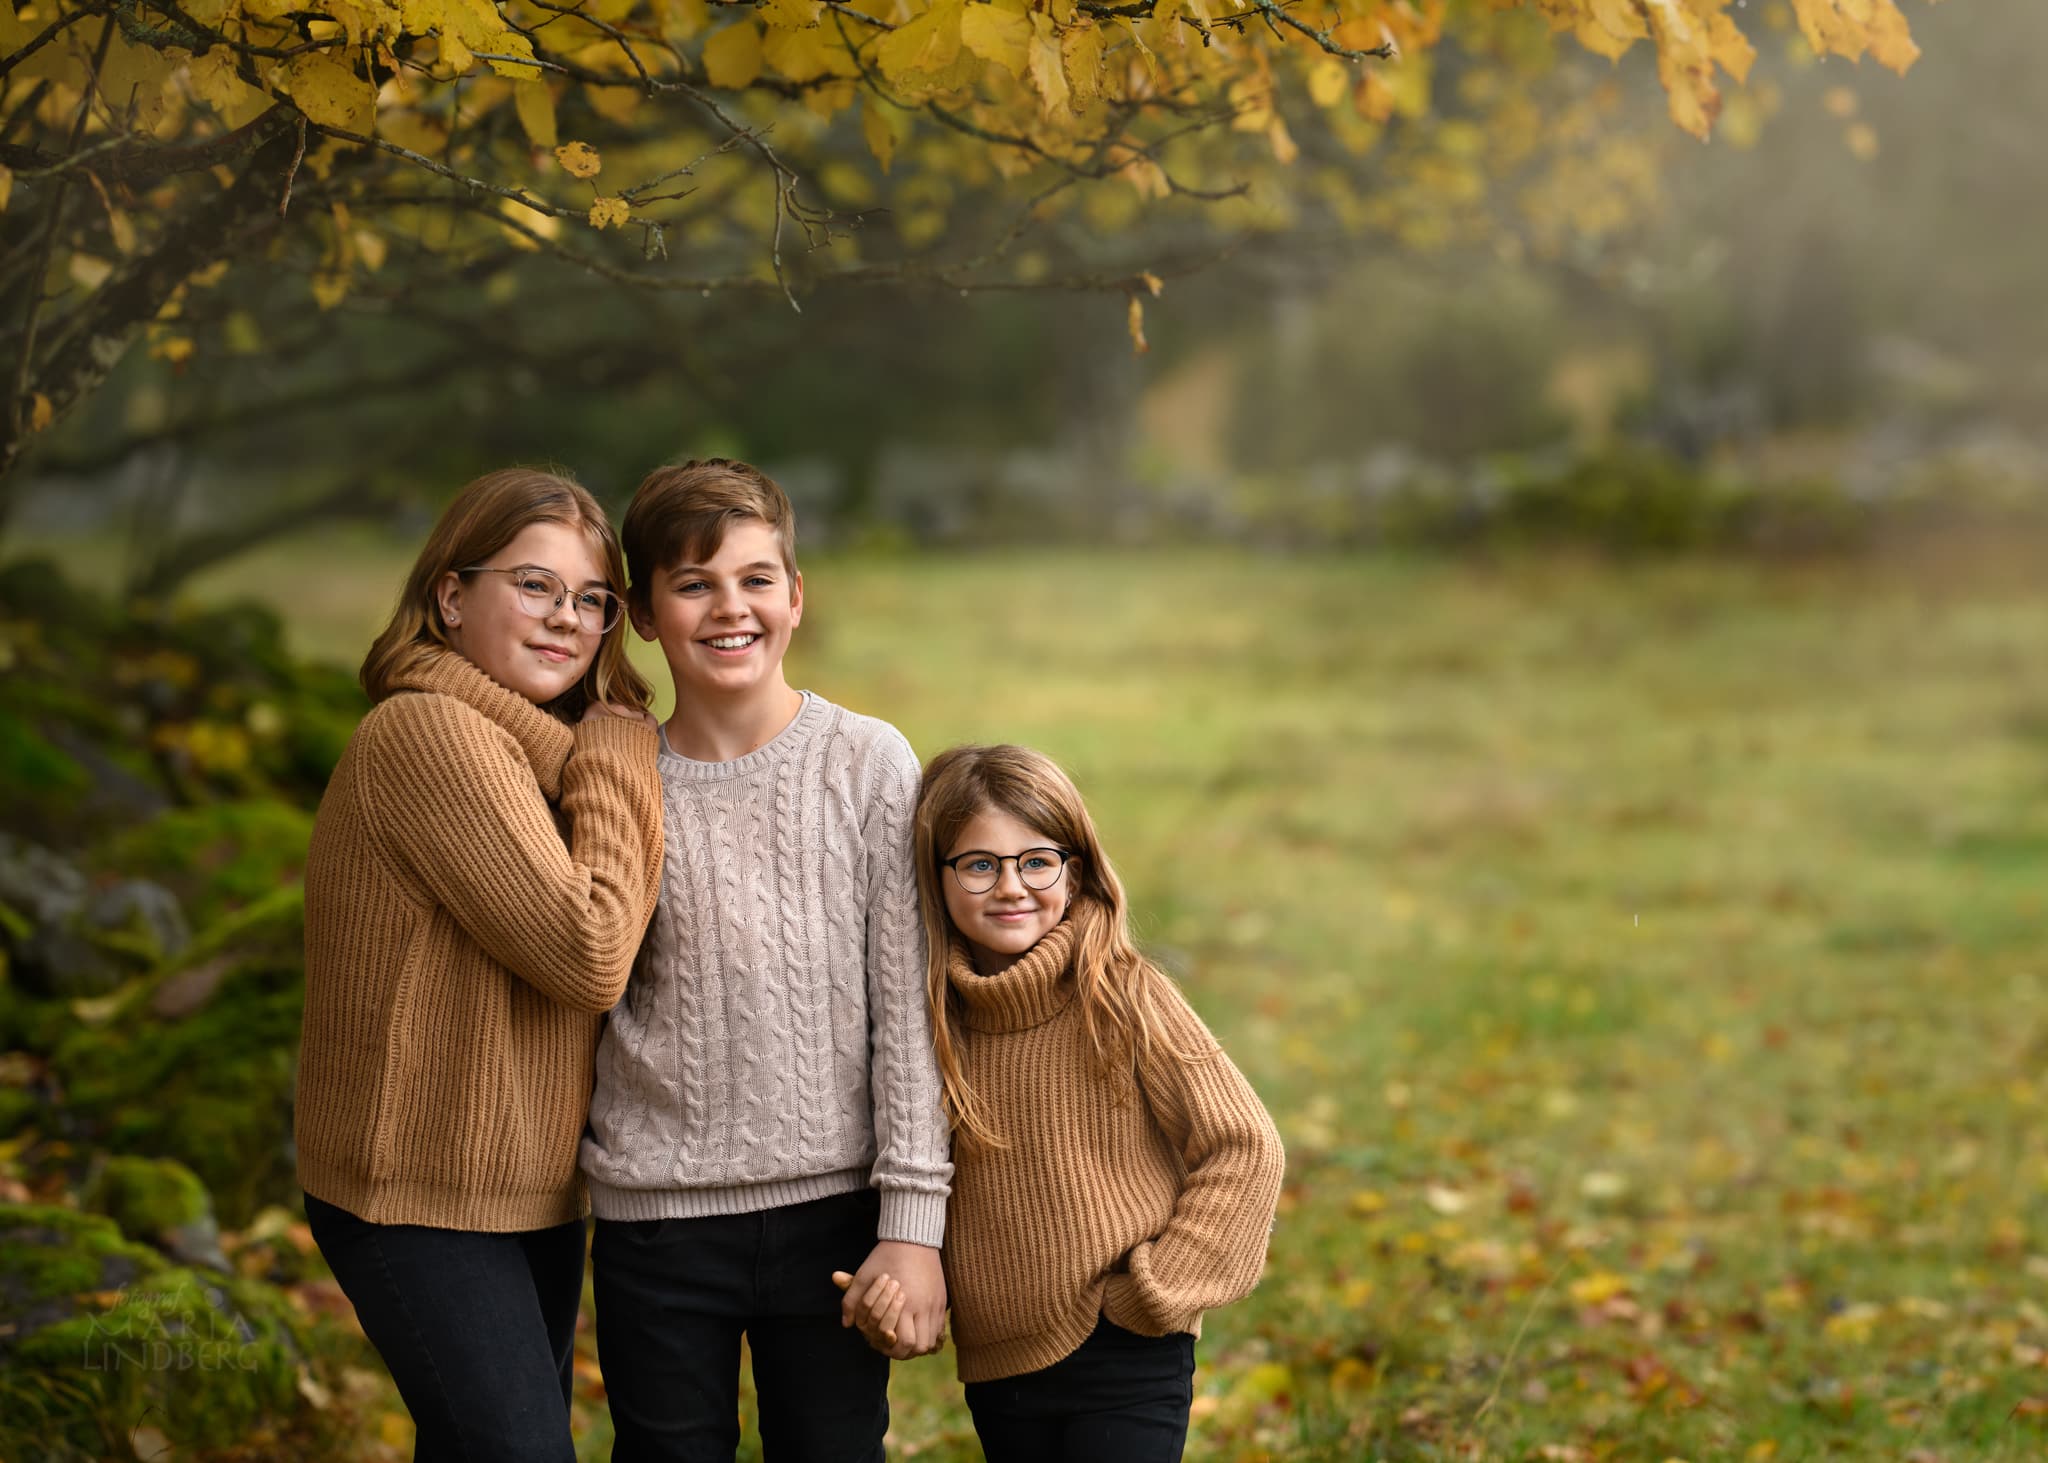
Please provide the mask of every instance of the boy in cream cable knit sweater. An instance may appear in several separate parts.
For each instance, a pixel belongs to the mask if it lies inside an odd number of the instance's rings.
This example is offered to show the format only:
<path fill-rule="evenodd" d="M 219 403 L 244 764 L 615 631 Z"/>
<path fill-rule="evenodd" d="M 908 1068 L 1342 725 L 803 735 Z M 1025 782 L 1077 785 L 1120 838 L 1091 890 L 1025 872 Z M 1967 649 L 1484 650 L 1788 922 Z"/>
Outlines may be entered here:
<path fill-rule="evenodd" d="M 717 459 L 654 471 L 639 488 L 621 531 L 631 574 L 629 609 L 639 634 L 660 643 L 678 694 L 660 746 L 664 847 L 661 897 L 638 966 L 604 1033 L 582 1162 L 597 1223 L 593 1250 L 599 1351 L 617 1438 L 615 1460 L 731 1460 L 737 1443 L 739 1340 L 748 1340 L 769 1462 L 881 1459 L 889 1359 L 843 1325 L 833 1271 L 896 1276 L 906 1297 L 888 1354 L 907 1358 L 937 1348 L 946 1303 L 940 1255 L 952 1167 L 925 1002 L 926 945 L 918 914 L 909 829 L 920 769 L 896 729 L 788 686 L 782 662 L 804 606 L 789 501 L 772 481 L 749 466 Z"/>

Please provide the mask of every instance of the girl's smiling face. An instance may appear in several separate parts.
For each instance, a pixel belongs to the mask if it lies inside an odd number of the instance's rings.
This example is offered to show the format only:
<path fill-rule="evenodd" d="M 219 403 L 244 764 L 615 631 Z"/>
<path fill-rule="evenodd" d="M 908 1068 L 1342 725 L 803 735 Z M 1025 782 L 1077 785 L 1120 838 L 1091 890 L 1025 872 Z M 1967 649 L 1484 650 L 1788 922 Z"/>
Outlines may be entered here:
<path fill-rule="evenodd" d="M 505 571 L 521 568 L 542 568 L 570 589 L 606 588 L 603 564 L 588 534 L 579 525 L 541 520 L 528 525 L 481 567 L 490 573 L 447 573 L 437 591 L 449 643 L 495 682 L 542 706 L 566 693 L 581 680 L 604 638 L 601 632 L 581 625 L 572 599 L 564 598 L 551 612 L 537 616 L 524 606 L 519 591 L 519 576 Z"/>
<path fill-rule="evenodd" d="M 984 808 L 960 830 L 940 857 L 951 860 L 962 854 L 981 853 L 1001 862 L 994 886 L 979 894 L 963 889 L 959 874 L 964 871 L 976 883 L 969 859 L 940 872 L 950 922 L 966 941 L 978 972 L 989 976 L 1007 967 L 1028 951 L 1064 918 L 1079 872 L 1077 859 L 1067 859 L 1049 888 L 1033 889 L 1025 881 L 1016 857 L 1034 849 L 1059 848 L 1059 843 L 1039 830 L 998 809 Z"/>

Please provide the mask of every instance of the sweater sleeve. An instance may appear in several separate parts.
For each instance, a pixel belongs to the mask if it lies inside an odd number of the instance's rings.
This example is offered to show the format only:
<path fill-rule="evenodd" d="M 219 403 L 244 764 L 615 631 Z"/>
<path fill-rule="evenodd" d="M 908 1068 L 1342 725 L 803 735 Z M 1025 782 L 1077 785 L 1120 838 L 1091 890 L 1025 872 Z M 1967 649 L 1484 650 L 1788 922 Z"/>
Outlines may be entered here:
<path fill-rule="evenodd" d="M 410 693 L 382 703 L 363 726 L 369 738 L 360 788 L 363 815 L 394 864 L 408 873 L 490 957 L 556 1001 L 582 1010 L 607 1012 L 622 994 L 658 892 L 661 854 L 660 788 L 653 729 L 616 716 L 578 724 L 562 778 L 561 808 L 570 829 L 568 847 L 525 759 L 502 730 L 446 697 Z"/>
<path fill-rule="evenodd" d="M 1157 1236 L 1131 1249 L 1127 1272 L 1108 1277 L 1103 1312 L 1114 1323 L 1141 1334 L 1160 1335 L 1193 1329 L 1203 1310 L 1243 1298 L 1255 1285 L 1262 1268 L 1283 1174 L 1284 1154 L 1277 1130 L 1257 1096 L 1177 990 L 1165 985 L 1160 998 L 1164 1029 L 1142 1071 L 1142 1090 L 1154 1117 L 1185 1163 L 1186 1177 L 1169 1222 Z"/>
<path fill-rule="evenodd" d="M 892 731 L 874 747 L 863 820 L 868 876 L 865 949 L 870 1035 L 870 1095 L 877 1148 L 871 1181 L 882 1191 L 878 1238 L 940 1247 L 953 1168 L 927 1009 L 927 947 L 917 903 L 910 828 L 921 770 L 909 743 Z"/>

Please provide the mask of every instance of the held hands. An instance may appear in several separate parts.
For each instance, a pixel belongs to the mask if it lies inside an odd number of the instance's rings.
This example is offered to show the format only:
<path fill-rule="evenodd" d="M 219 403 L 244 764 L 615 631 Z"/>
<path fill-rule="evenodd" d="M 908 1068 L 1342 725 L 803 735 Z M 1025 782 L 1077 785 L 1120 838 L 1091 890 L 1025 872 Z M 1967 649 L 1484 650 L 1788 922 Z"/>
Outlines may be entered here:
<path fill-rule="evenodd" d="M 898 1361 L 935 1352 L 942 1343 L 946 1300 L 944 1276 L 936 1248 L 894 1241 L 879 1242 L 855 1275 L 835 1270 L 832 1279 L 846 1293 L 842 1302 L 842 1325 L 857 1327 L 873 1348 Z"/>

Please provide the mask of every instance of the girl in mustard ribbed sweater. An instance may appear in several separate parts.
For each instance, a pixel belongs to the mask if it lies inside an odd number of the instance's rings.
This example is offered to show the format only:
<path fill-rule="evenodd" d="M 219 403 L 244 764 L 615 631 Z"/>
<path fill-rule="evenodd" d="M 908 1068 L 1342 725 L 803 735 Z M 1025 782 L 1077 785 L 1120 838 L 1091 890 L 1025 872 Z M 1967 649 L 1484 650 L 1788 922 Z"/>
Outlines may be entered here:
<path fill-rule="evenodd" d="M 954 1137 L 956 1169 L 943 1254 L 959 1374 L 990 1463 L 1149 1463 L 1181 1457 L 1192 1399 L 1193 1349 L 1203 1310 L 1245 1296 L 1259 1277 L 1283 1173 L 1281 1141 L 1258 1098 L 1169 979 L 1134 948 L 1123 893 L 1075 785 L 1052 760 L 1024 748 L 964 746 L 942 753 L 925 769 L 914 827 L 914 856 L 931 953 L 928 983 L 935 1047 Z M 844 1319 L 886 1347 L 903 1299 L 887 1276 L 845 1299 Z"/>

